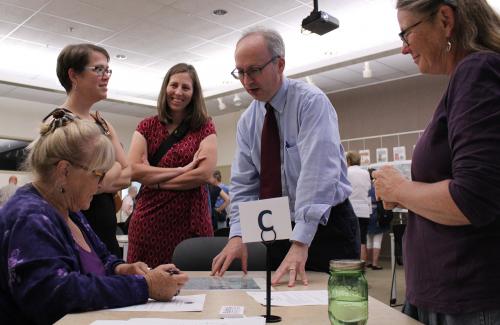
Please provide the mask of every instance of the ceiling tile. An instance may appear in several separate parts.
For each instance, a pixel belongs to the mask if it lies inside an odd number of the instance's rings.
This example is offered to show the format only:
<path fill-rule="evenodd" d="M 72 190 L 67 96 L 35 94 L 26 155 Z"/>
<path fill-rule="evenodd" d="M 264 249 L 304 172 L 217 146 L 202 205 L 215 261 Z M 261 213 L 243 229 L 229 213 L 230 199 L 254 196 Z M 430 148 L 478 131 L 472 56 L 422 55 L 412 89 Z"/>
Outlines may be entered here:
<path fill-rule="evenodd" d="M 113 34 L 111 30 L 93 27 L 86 24 L 82 24 L 50 15 L 42 14 L 37 14 L 29 20 L 25 25 L 26 26 L 70 37 L 89 41 L 90 42 L 97 43 Z"/>
<path fill-rule="evenodd" d="M 0 3 L 0 20 L 4 22 L 7 22 L 19 24 L 21 23 L 31 16 L 34 12 L 33 10 L 30 10 L 6 4 Z"/>
<path fill-rule="evenodd" d="M 211 42 L 208 42 L 201 45 L 193 47 L 188 51 L 208 59 L 212 58 L 213 59 L 223 57 L 231 58 L 232 60 L 234 49 Z"/>
<path fill-rule="evenodd" d="M 17 24 L 9 23 L 0 21 L 0 36 L 4 36 L 11 32 L 14 28 L 18 26 Z"/>
<path fill-rule="evenodd" d="M 138 18 L 147 16 L 161 9 L 165 4 L 150 0 L 146 1 L 128 0 L 119 0 L 119 2 L 114 1 L 92 0 L 78 0 L 87 5 L 103 9 L 116 15 L 122 16 L 122 15 L 134 17 Z"/>
<path fill-rule="evenodd" d="M 146 21 L 143 21 L 134 25 L 128 29 L 112 37 L 103 43 L 119 48 L 145 54 L 146 55 L 159 57 L 171 52 L 188 49 L 202 42 L 200 39 L 187 35 L 183 35 L 176 31 L 169 30 L 165 27 L 158 24 Z"/>
<path fill-rule="evenodd" d="M 105 28 L 117 31 L 125 27 L 138 19 L 133 13 L 124 13 L 117 15 L 112 11 L 85 4 L 76 0 L 52 0 L 49 5 L 45 7 L 41 12 L 65 18 L 67 19 L 86 24 L 99 28 Z"/>
<path fill-rule="evenodd" d="M 116 63 L 133 65 L 138 66 L 144 66 L 149 65 L 157 60 L 155 57 L 142 55 L 142 54 L 125 50 L 120 48 L 113 47 L 108 45 L 103 47 L 109 52 L 111 64 Z M 117 54 L 126 55 L 127 58 L 124 60 L 117 59 L 116 56 Z"/>
<path fill-rule="evenodd" d="M 52 0 L 2 0 L 3 3 L 8 3 L 16 6 L 34 10 L 38 10 L 39 9 L 45 4 L 51 1 Z"/>
<path fill-rule="evenodd" d="M 378 58 L 376 61 L 397 70 L 405 72 L 412 74 L 419 73 L 418 67 L 413 61 L 410 55 L 394 54 L 396 55 L 386 56 L 388 57 Z"/>
<path fill-rule="evenodd" d="M 213 40 L 224 45 L 234 48 L 236 44 L 240 37 L 241 37 L 242 33 L 241 31 L 235 31 L 215 39 Z"/>
<path fill-rule="evenodd" d="M 313 84 L 319 88 L 325 93 L 338 90 L 340 89 L 344 89 L 350 87 L 350 85 L 346 84 L 346 83 L 331 79 L 326 77 L 321 74 L 317 74 L 315 75 L 309 76 Z M 308 82 L 306 78 L 301 78 L 300 80 L 305 81 L 303 82 Z"/>
<path fill-rule="evenodd" d="M 300 6 L 299 2 L 287 0 L 275 0 L 271 1 L 267 0 L 254 0 L 250 1 L 246 0 L 231 0 L 236 6 L 252 11 L 256 12 L 262 15 L 270 17 L 275 15 L 280 14 L 284 11 L 292 10 Z"/>
<path fill-rule="evenodd" d="M 27 27 L 21 27 L 14 32 L 10 37 L 15 39 L 26 40 L 34 40 L 41 45 L 57 47 L 62 49 L 64 47 L 69 44 L 79 43 L 85 40 L 76 38 L 64 36 L 57 34 Z"/>
<path fill-rule="evenodd" d="M 265 18 L 261 15 L 252 12 L 237 6 L 228 1 L 222 0 L 209 0 L 201 2 L 197 0 L 178 0 L 170 6 L 183 11 L 192 13 L 193 15 L 201 17 L 213 22 L 220 24 L 229 28 L 240 29 L 251 24 L 253 24 Z M 211 12 L 215 9 L 225 9 L 228 13 L 222 16 L 216 16 Z"/>
<path fill-rule="evenodd" d="M 166 27 L 169 29 L 178 31 L 184 34 L 188 34 L 202 38 L 206 40 L 221 36 L 231 32 L 233 30 L 199 17 L 184 12 L 184 11 L 174 8 L 165 6 L 156 12 L 147 17 L 146 20 Z"/>
<path fill-rule="evenodd" d="M 384 64 L 380 63 L 376 61 L 369 61 L 369 66 L 372 71 L 372 75 L 376 78 L 382 77 L 386 75 L 392 74 L 398 72 L 398 70 L 392 68 Z M 362 74 L 365 67 L 364 63 L 365 62 L 349 66 L 347 68 L 352 71 L 357 72 Z"/>
<path fill-rule="evenodd" d="M 178 63 L 178 62 L 171 60 L 165 60 L 161 59 L 149 65 L 148 64 L 148 68 L 165 73 L 174 65 Z"/>
<path fill-rule="evenodd" d="M 311 10 L 311 8 L 303 5 L 296 8 L 274 16 L 273 18 L 292 27 L 298 26 L 297 27 L 301 26 L 302 20 L 310 14 Z"/>
<path fill-rule="evenodd" d="M 322 75 L 327 77 L 350 85 L 354 85 L 355 84 L 363 79 L 361 72 L 355 72 L 346 68 L 339 68 L 337 69 L 332 70 L 328 71 L 325 71 Z"/>

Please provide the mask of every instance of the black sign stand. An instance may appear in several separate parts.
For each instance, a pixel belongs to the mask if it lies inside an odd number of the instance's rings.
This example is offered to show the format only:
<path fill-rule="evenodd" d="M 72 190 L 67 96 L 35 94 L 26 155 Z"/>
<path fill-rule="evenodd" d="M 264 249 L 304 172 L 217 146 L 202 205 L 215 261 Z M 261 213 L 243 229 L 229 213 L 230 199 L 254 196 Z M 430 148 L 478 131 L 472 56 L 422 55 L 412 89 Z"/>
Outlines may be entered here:
<path fill-rule="evenodd" d="M 266 318 L 266 323 L 274 323 L 281 322 L 281 316 L 271 315 L 271 258 L 270 247 L 276 240 L 268 241 L 264 241 L 263 239 L 262 243 L 266 246 L 266 315 L 261 315 Z"/>

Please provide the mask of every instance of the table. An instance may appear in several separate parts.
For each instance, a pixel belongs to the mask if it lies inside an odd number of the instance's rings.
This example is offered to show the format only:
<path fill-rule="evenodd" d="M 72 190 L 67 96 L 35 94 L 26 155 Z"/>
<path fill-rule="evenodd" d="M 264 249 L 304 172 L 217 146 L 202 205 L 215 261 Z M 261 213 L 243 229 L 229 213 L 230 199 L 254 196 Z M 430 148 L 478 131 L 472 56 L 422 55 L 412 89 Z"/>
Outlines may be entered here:
<path fill-rule="evenodd" d="M 62 325 L 87 325 L 96 320 L 115 320 L 142 317 L 180 319 L 209 319 L 218 318 L 218 313 L 222 305 L 245 305 L 245 316 L 257 316 L 265 314 L 265 306 L 260 305 L 244 291 L 184 291 L 180 294 L 185 295 L 207 293 L 203 312 L 120 312 L 105 310 L 67 315 L 55 324 Z M 322 306 L 280 307 L 272 307 L 271 313 L 282 317 L 282 322 L 277 324 L 298 325 L 306 325 L 329 324 L 327 305 Z M 421 324 L 398 311 L 369 296 L 369 316 L 368 325 L 385 325 L 389 324 L 408 325 L 414 325 Z M 309 287 L 298 285 L 294 288 L 289 288 L 285 285 L 277 287 L 274 290 L 300 290 L 327 289 L 328 274 L 308 271 Z M 190 277 L 203 276 L 208 276 L 208 272 L 188 272 Z M 249 276 L 265 278 L 265 272 L 249 272 Z M 241 275 L 241 272 L 226 272 L 228 276 Z"/>
<path fill-rule="evenodd" d="M 118 242 L 119 246 L 123 248 L 123 260 L 126 261 L 127 261 L 128 247 L 128 235 L 116 235 L 116 238 Z"/>

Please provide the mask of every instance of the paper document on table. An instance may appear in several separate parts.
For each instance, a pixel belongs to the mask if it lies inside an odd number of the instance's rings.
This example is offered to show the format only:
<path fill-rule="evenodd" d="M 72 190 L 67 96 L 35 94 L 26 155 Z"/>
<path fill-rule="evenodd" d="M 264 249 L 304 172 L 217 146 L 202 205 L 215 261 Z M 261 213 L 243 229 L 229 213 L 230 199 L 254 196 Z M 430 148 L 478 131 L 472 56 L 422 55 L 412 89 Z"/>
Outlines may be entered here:
<path fill-rule="evenodd" d="M 110 310 L 117 311 L 159 311 L 163 312 L 180 311 L 203 311 L 204 302 L 205 300 L 206 294 L 202 294 L 198 295 L 180 296 L 175 296 L 171 301 L 167 302 L 162 302 L 150 300 L 145 304 L 137 305 L 126 307 L 112 309 Z"/>
<path fill-rule="evenodd" d="M 261 290 L 265 289 L 265 280 L 262 278 L 240 277 L 196 277 L 190 278 L 183 288 L 183 290 L 249 290 L 253 289 L 257 290 Z"/>
<path fill-rule="evenodd" d="M 276 306 L 294 306 L 317 305 L 328 305 L 328 297 L 327 290 L 306 290 L 302 291 L 275 291 L 271 292 L 271 305 Z M 248 292 L 246 293 L 256 300 L 259 304 L 266 305 L 266 292 Z"/>
<path fill-rule="evenodd" d="M 127 321 L 121 320 L 98 320 L 91 323 L 89 324 L 92 325 L 123 325 L 127 324 Z"/>
<path fill-rule="evenodd" d="M 247 317 L 245 318 L 217 319 L 202 319 L 198 320 L 190 319 L 170 319 L 148 318 L 135 318 L 129 320 L 125 325 L 265 325 L 265 318 L 261 317 Z"/>

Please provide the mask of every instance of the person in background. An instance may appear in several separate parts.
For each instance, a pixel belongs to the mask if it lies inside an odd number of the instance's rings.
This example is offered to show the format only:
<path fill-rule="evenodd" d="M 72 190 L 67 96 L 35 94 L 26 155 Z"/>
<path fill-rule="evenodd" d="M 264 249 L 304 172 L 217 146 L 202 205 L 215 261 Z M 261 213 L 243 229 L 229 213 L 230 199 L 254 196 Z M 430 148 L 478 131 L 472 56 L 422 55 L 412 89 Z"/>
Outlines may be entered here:
<path fill-rule="evenodd" d="M 361 244 L 360 249 L 361 253 L 360 258 L 366 261 L 367 257 L 367 251 L 366 247 L 367 237 L 367 232 L 370 215 L 372 209 L 371 204 L 371 200 L 369 195 L 369 191 L 372 185 L 368 171 L 360 167 L 361 158 L 358 152 L 348 151 L 346 157 L 348 168 L 347 173 L 347 177 L 352 187 L 352 192 L 349 198 L 359 223 Z"/>
<path fill-rule="evenodd" d="M 215 171 L 208 184 L 209 198 L 211 209 L 212 222 L 214 230 L 225 227 L 226 219 L 227 214 L 225 208 L 229 205 L 230 201 L 228 194 L 226 194 L 218 184 L 221 182 L 217 180 Z M 222 201 L 222 205 L 217 206 L 217 202 L 221 197 Z M 218 224 L 222 224 L 221 228 Z"/>
<path fill-rule="evenodd" d="M 215 177 L 216 184 L 219 188 L 220 187 L 223 192 L 228 196 L 227 198 L 228 202 L 224 207 L 225 208 L 221 209 L 220 208 L 226 201 L 220 194 L 217 198 L 215 205 L 215 209 L 219 209 L 221 214 L 222 214 L 227 218 L 223 221 L 219 221 L 218 224 L 217 228 L 223 228 L 228 226 L 227 213 L 227 209 L 229 206 L 230 201 L 229 201 L 229 188 L 226 184 L 222 183 L 222 178 L 221 173 L 219 170 L 215 170 L 213 174 L 214 179 Z"/>
<path fill-rule="evenodd" d="M 211 275 L 222 276 L 235 258 L 242 259 L 242 269 L 246 273 L 247 253 L 246 245 L 242 243 L 239 210 L 239 202 L 288 196 L 293 232 L 290 240 L 277 241 L 271 247 L 272 268 L 277 270 L 272 279 L 272 285 L 277 285 L 283 277 L 288 277 L 288 286 L 294 286 L 298 276 L 305 286 L 308 282 L 306 269 L 328 272 L 330 259 L 359 258 L 359 229 L 356 218 L 348 199 L 352 189 L 347 179 L 347 169 L 338 129 L 337 115 L 328 97 L 317 88 L 306 83 L 285 77 L 283 73 L 285 66 L 285 49 L 283 39 L 276 31 L 258 28 L 244 33 L 237 43 L 235 53 L 236 67 L 232 73 L 241 83 L 254 100 L 241 117 L 237 126 L 237 148 L 231 170 L 230 196 L 231 200 L 229 240 L 225 247 L 213 260 Z"/>
<path fill-rule="evenodd" d="M 388 219 L 392 220 L 392 210 L 384 210 L 382 202 L 377 200 L 375 194 L 375 190 L 373 186 L 370 186 L 369 196 L 371 200 L 371 207 L 372 207 L 367 230 L 367 241 L 366 245 L 367 249 L 367 262 L 366 267 L 375 270 L 379 270 L 384 269 L 379 265 L 379 260 L 383 237 L 384 233 L 390 231 L 390 222 L 383 224 L 378 223 L 381 220 L 387 220 L 384 218 L 379 218 L 380 215 L 386 215 L 390 217 Z M 373 180 L 372 175 L 373 169 L 369 169 L 370 176 L 370 180 Z"/>
<path fill-rule="evenodd" d="M 185 239 L 200 236 L 213 236 L 212 222 L 209 215 L 208 196 L 206 184 L 212 175 L 217 159 L 217 145 L 215 127 L 207 113 L 198 76 L 193 66 L 183 63 L 173 65 L 165 75 L 158 99 L 158 114 L 141 121 L 133 135 L 129 153 L 129 159 L 132 166 L 132 179 L 143 184 L 137 199 L 133 217 L 129 227 L 129 243 L 128 258 L 130 262 L 142 260 L 153 266 L 170 262 L 175 246 Z M 177 139 L 169 148 L 162 151 L 162 142 Z M 157 162 L 153 161 L 157 155 Z"/>
<path fill-rule="evenodd" d="M 7 201 L 16 191 L 18 187 L 17 184 L 18 180 L 16 176 L 12 175 L 13 176 L 10 176 L 8 181 L 8 185 L 4 186 L 5 187 L 0 188 L 0 207 L 7 202 Z"/>
<path fill-rule="evenodd" d="M 121 213 L 121 222 L 124 222 L 131 216 L 134 209 L 136 194 L 137 196 L 137 187 L 133 186 L 128 187 L 128 192 L 122 202 Z"/>
<path fill-rule="evenodd" d="M 396 4 L 403 54 L 411 55 L 422 74 L 441 74 L 449 76 L 448 86 L 431 119 L 415 146 L 411 164 L 412 181 L 406 178 L 390 165 L 373 172 L 376 195 L 383 200 L 386 208 L 401 206 L 409 210 L 403 242 L 403 250 L 406 284 L 406 301 L 404 312 L 426 324 L 500 324 L 500 168 L 500 17 L 485 0 L 398 0 Z"/>
<path fill-rule="evenodd" d="M 97 124 L 105 135 L 111 140 L 115 153 L 116 161 L 106 176 L 91 203 L 90 207 L 83 212 L 93 229 L 106 245 L 109 251 L 117 255 L 121 253 L 115 236 L 117 227 L 116 208 L 113 197 L 116 192 L 130 185 L 130 169 L 127 162 L 125 153 L 119 141 L 118 135 L 111 124 L 103 119 L 98 112 L 91 112 L 92 105 L 107 97 L 108 84 L 112 71 L 109 67 L 109 54 L 104 48 L 91 44 L 76 44 L 66 46 L 59 55 L 57 61 L 57 75 L 61 84 L 67 92 L 67 98 L 61 107 L 67 109 L 81 119 L 91 121 Z"/>
<path fill-rule="evenodd" d="M 34 181 L 21 187 L 0 211 L 0 324 L 52 324 L 66 314 L 108 308 L 113 308 L 145 303 L 150 298 L 163 301 L 171 300 L 188 278 L 173 265 L 162 265 L 150 271 L 144 262 L 127 264 L 110 253 L 96 235 L 79 210 L 88 208 L 94 195 L 99 189 L 107 173 L 116 162 L 112 143 L 95 123 L 77 118 L 61 109 L 52 113 L 52 122 L 42 125 L 39 138 L 30 145 L 26 165 L 34 174 Z"/>

